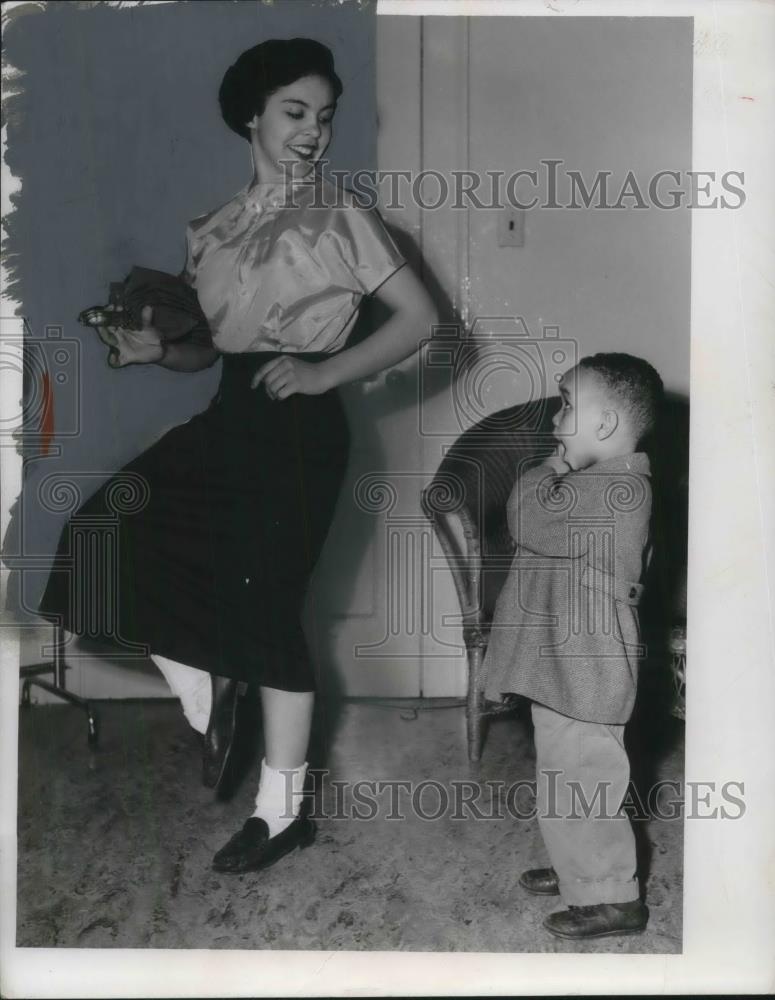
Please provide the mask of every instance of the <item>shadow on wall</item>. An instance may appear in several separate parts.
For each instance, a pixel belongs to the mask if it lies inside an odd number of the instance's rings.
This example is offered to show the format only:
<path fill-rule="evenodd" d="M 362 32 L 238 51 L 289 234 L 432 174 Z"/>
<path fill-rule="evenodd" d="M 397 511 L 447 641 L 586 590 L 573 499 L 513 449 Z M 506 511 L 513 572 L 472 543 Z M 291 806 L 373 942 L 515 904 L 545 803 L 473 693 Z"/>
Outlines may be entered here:
<path fill-rule="evenodd" d="M 653 508 L 652 522 L 653 558 L 646 577 L 643 601 L 639 610 L 642 635 L 647 654 L 640 667 L 638 693 L 634 713 L 626 731 L 626 742 L 631 762 L 631 783 L 639 802 L 646 804 L 657 779 L 660 761 L 678 746 L 683 736 L 683 725 L 671 713 L 674 697 L 673 677 L 670 669 L 671 657 L 668 643 L 671 626 L 686 624 L 689 508 L 689 402 L 685 396 L 668 393 L 661 422 L 648 449 L 652 466 Z M 643 823 L 634 823 L 641 880 L 647 880 L 651 865 L 652 846 Z M 689 678 L 688 687 L 690 699 L 691 682 Z"/>
<path fill-rule="evenodd" d="M 689 403 L 685 396 L 668 393 L 662 419 L 648 448 L 652 467 L 653 504 L 652 527 L 653 557 L 647 575 L 643 603 L 640 610 L 641 625 L 650 658 L 663 656 L 667 637 L 664 626 L 686 623 L 687 588 L 689 473 Z M 648 679 L 648 669 L 643 676 Z"/>
<path fill-rule="evenodd" d="M 4 88 L 3 112 L 8 131 L 7 166 L 22 182 L 5 223 L 3 250 L 8 270 L 8 296 L 16 300 L 54 370 L 54 353 L 64 348 L 69 358 L 65 382 L 54 382 L 54 441 L 62 453 L 28 463 L 25 485 L 4 543 L 15 556 L 35 557 L 41 568 L 30 572 L 9 597 L 10 604 L 36 610 L 65 513 L 44 507 L 37 493 L 41 481 L 53 472 L 81 477 L 83 499 L 168 429 L 204 409 L 214 394 L 220 367 L 183 376 L 156 366 L 109 370 L 104 345 L 76 322 L 80 310 L 105 299 L 109 283 L 123 278 L 136 263 L 177 274 L 183 265 L 185 223 L 226 201 L 249 180 L 251 166 L 247 145 L 222 122 L 216 94 L 224 71 L 245 48 L 269 37 L 312 36 L 331 47 L 344 88 L 334 140 L 327 154 L 331 170 L 351 171 L 376 165 L 375 10 L 371 7 L 279 0 L 272 4 L 174 3 L 125 8 L 63 4 L 19 7 L 4 23 L 4 59 L 19 72 L 17 89 Z M 51 328 L 60 334 L 56 345 L 46 341 Z"/>
<path fill-rule="evenodd" d="M 408 232 L 394 225 L 386 224 L 387 229 L 401 254 L 407 262 L 406 266 L 412 270 L 425 287 L 435 307 L 439 324 L 453 325 L 462 331 L 462 321 L 449 296 L 435 272 L 421 255 L 417 242 Z M 409 371 L 396 369 L 388 372 L 381 384 L 379 374 L 361 381 L 365 384 L 373 383 L 368 395 L 374 418 L 418 405 L 418 388 L 415 378 L 416 368 L 421 362 L 420 356 L 416 355 Z M 367 337 L 391 316 L 389 309 L 376 298 L 366 298 L 363 303 L 358 319 L 348 342 L 348 347 L 358 343 Z M 426 369 L 423 380 L 423 400 L 429 400 L 439 393 L 449 391 L 449 369 Z M 434 331 L 423 331 L 423 340 L 430 338 Z"/>
<path fill-rule="evenodd" d="M 342 691 L 337 669 L 335 642 L 327 626 L 328 622 L 356 604 L 356 591 L 360 568 L 374 542 L 375 521 L 373 512 L 362 509 L 354 500 L 355 485 L 363 475 L 389 468 L 381 429 L 392 414 L 418 408 L 418 366 L 421 362 L 417 356 L 410 363 L 339 388 L 348 419 L 351 436 L 350 461 L 331 532 L 311 585 L 306 618 L 307 631 L 319 665 L 321 686 L 330 702 L 328 725 L 332 727 L 336 714 L 333 705 L 340 700 Z M 390 234 L 407 263 L 428 289 L 439 316 L 449 318 L 454 315 L 450 300 L 437 278 L 421 258 L 419 248 L 413 237 L 398 227 L 388 226 Z M 372 296 L 363 300 L 359 315 L 348 342 L 350 347 L 364 340 L 390 317 L 389 308 Z M 445 372 L 437 387 L 439 392 L 449 389 L 449 375 Z"/>

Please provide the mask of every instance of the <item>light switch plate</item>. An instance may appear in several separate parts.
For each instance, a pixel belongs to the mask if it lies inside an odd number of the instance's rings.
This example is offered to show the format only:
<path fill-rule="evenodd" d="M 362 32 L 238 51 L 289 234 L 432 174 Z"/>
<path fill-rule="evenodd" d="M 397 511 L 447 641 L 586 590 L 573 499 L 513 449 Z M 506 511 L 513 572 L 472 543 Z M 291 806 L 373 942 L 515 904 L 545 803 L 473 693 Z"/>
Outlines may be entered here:
<path fill-rule="evenodd" d="M 525 231 L 525 210 L 508 206 L 500 209 L 497 228 L 498 246 L 503 247 L 524 247 Z"/>

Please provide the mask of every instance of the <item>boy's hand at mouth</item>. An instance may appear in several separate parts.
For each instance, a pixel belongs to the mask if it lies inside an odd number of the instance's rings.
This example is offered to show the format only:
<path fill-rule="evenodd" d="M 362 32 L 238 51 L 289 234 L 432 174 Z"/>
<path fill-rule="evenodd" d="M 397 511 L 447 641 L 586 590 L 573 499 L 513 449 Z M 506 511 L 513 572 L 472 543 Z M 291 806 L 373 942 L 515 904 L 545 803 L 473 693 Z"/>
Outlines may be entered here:
<path fill-rule="evenodd" d="M 552 468 L 555 473 L 559 475 L 563 475 L 571 471 L 571 467 L 564 458 L 565 452 L 565 447 L 561 442 L 554 453 L 550 455 L 544 460 L 544 464 Z"/>

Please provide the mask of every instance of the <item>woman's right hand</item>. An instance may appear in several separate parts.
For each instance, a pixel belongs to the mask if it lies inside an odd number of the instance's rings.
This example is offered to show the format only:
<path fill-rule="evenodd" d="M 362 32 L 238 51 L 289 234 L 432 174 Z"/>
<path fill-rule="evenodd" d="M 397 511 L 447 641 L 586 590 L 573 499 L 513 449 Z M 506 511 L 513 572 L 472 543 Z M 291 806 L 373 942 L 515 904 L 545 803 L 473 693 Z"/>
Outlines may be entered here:
<path fill-rule="evenodd" d="M 160 333 L 152 326 L 152 306 L 145 306 L 142 310 L 142 328 L 139 330 L 121 327 L 97 327 L 99 338 L 109 347 L 108 364 L 114 368 L 119 368 L 131 364 L 144 364 L 157 363 L 164 357 L 165 349 Z"/>

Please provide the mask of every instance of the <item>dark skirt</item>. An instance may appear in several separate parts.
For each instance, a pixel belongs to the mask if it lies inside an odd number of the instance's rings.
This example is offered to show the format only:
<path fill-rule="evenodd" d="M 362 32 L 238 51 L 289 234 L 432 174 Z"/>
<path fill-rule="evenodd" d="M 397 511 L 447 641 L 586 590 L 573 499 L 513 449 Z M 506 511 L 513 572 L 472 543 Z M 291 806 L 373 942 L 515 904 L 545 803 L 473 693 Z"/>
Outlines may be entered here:
<path fill-rule="evenodd" d="M 250 381 L 257 368 L 278 354 L 262 353 L 224 355 L 220 388 L 208 409 L 170 431 L 108 481 L 76 512 L 63 530 L 57 555 L 65 570 L 52 570 L 40 609 L 42 615 L 61 622 L 68 631 L 108 641 L 125 649 L 129 643 L 144 645 L 148 651 L 224 676 L 289 691 L 314 691 L 318 684 L 300 623 L 308 582 L 331 524 L 347 461 L 349 434 L 339 394 L 295 395 L 281 401 L 270 399 L 263 385 L 251 390 Z M 74 560 L 76 530 L 112 520 L 118 527 L 102 544 L 115 544 L 117 558 L 105 560 L 92 552 L 88 559 Z M 115 514 L 115 499 L 128 474 L 141 477 L 139 510 Z M 110 563 L 116 568 L 109 574 L 94 569 Z M 306 354 L 303 360 L 316 361 L 327 356 Z M 110 622 L 95 633 L 94 621 Z"/>

